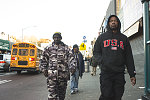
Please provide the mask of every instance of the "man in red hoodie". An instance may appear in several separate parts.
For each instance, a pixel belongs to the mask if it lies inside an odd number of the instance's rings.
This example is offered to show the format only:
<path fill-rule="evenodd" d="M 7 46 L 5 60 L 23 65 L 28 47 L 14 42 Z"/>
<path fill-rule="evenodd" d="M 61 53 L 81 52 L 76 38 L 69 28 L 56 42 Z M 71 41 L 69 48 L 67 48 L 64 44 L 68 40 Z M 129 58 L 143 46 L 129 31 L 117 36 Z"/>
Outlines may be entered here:
<path fill-rule="evenodd" d="M 121 26 L 121 24 L 119 19 L 116 15 L 112 15 L 108 18 L 107 27 L 107 31 L 98 37 L 94 46 L 94 52 L 93 50 L 94 58 L 95 56 L 97 62 L 101 64 L 100 83 L 101 95 L 99 99 L 100 100 L 121 100 L 122 97 L 124 92 L 125 79 L 124 75 L 125 67 L 126 67 L 130 76 L 131 84 L 134 86 L 136 84 L 136 80 L 135 75 L 136 75 L 135 71 L 135 67 L 132 52 L 131 47 L 128 39 L 127 36 L 126 36 L 120 32 Z"/>

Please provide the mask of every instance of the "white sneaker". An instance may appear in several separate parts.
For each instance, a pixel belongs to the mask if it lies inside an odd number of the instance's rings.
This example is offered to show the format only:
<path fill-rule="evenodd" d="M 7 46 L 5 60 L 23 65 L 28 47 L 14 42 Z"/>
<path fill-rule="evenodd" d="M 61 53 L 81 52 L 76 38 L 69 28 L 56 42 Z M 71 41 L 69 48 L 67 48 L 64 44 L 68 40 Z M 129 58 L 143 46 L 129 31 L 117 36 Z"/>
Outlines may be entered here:
<path fill-rule="evenodd" d="M 78 92 L 78 88 L 75 88 L 75 92 Z"/>
<path fill-rule="evenodd" d="M 75 94 L 75 91 L 73 90 L 72 89 L 71 94 Z"/>

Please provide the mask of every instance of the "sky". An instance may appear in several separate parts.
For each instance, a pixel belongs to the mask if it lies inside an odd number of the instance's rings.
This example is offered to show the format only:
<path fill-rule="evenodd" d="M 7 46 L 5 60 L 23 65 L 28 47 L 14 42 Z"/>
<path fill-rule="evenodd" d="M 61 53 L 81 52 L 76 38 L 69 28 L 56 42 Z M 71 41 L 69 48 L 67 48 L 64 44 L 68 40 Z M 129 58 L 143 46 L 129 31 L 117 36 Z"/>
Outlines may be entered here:
<path fill-rule="evenodd" d="M 23 32 L 23 36 L 30 36 L 32 35 L 37 37 L 38 39 L 43 38 L 51 39 L 52 40 L 53 33 L 56 32 L 61 32 L 62 34 L 62 41 L 66 44 L 70 46 L 76 44 L 80 45 L 83 41 L 83 36 L 85 36 L 87 41 L 87 46 L 90 46 L 91 41 L 95 38 L 97 38 L 99 29 L 107 10 L 110 0 L 0 0 L 0 10 L 1 14 L 0 19 L 0 33 L 3 32 L 7 34 L 16 36 L 18 38 L 22 38 L 22 34 Z"/>

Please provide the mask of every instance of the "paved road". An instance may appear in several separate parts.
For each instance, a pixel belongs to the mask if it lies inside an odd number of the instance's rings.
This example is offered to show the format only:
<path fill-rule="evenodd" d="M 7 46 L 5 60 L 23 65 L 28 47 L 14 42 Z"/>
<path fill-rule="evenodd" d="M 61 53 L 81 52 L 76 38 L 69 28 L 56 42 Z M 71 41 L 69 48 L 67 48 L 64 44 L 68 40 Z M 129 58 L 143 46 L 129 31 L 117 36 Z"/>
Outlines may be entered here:
<path fill-rule="evenodd" d="M 27 73 L 25 72 L 20 75 L 15 74 L 17 73 L 12 72 L 8 73 L 0 72 L 0 100 L 47 100 L 47 96 L 46 81 L 45 77 L 41 74 L 35 74 Z M 100 94 L 99 83 L 99 76 L 100 70 L 96 70 L 98 71 L 96 76 L 91 76 L 90 73 L 84 73 L 84 74 L 83 78 L 79 80 L 79 92 L 76 94 L 71 95 L 70 92 L 70 83 L 68 83 L 67 91 L 65 100 L 98 100 Z M 122 100 L 142 100 L 140 99 L 144 92 L 144 88 L 143 90 L 144 82 L 144 75 L 142 74 L 137 74 L 137 83 L 135 87 L 131 86 L 128 74 L 126 74 L 126 89 Z"/>
<path fill-rule="evenodd" d="M 7 72 L 7 74 L 2 73 L 4 74 L 3 77 L 1 72 L 0 81 L 3 84 L 0 84 L 0 100 L 47 100 L 47 96 L 46 81 L 43 75 L 41 74 L 30 74 L 25 72 L 20 75 L 15 74 L 17 73 L 11 73 L 10 76 Z M 11 80 L 12 81 L 6 82 L 4 82 L 4 80 L 7 81 L 7 80 Z"/>

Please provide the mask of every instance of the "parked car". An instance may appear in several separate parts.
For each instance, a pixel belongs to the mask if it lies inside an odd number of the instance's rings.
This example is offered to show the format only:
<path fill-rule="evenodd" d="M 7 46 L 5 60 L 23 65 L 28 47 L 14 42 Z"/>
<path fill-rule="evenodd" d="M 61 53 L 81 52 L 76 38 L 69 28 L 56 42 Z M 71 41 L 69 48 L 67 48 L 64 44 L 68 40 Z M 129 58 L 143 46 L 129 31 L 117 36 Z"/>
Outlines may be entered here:
<path fill-rule="evenodd" d="M 10 68 L 11 56 L 10 54 L 0 54 L 0 70 L 9 71 Z"/>

